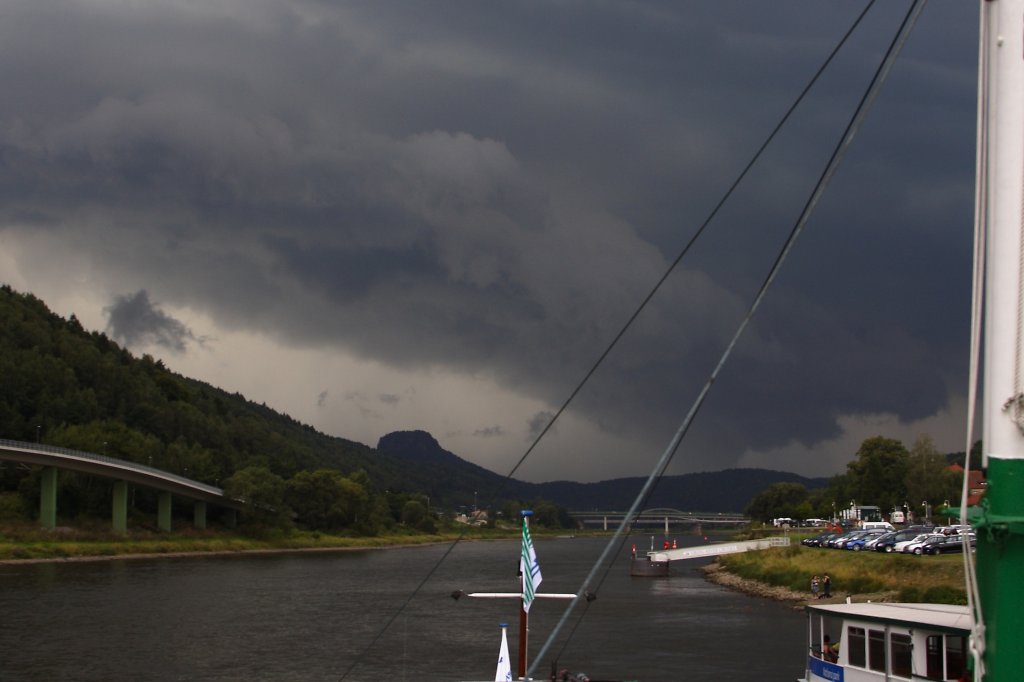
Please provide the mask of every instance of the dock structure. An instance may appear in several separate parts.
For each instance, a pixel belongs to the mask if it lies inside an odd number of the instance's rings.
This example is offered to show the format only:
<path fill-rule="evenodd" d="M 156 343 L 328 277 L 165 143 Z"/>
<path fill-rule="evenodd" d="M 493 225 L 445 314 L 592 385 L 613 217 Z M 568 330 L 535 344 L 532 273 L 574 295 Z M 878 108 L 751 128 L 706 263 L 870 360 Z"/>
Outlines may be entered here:
<path fill-rule="evenodd" d="M 630 575 L 637 577 L 664 577 L 670 575 L 670 561 L 702 558 L 789 546 L 791 542 L 788 535 L 754 540 L 719 543 L 680 548 L 652 550 L 641 556 L 634 555 L 630 563 Z"/>
<path fill-rule="evenodd" d="M 665 555 L 666 559 L 671 561 L 700 558 L 753 551 L 786 546 L 790 546 L 790 538 L 786 536 L 775 536 L 768 538 L 753 540 L 711 544 L 684 548 L 661 550 L 653 553 L 660 555 Z"/>

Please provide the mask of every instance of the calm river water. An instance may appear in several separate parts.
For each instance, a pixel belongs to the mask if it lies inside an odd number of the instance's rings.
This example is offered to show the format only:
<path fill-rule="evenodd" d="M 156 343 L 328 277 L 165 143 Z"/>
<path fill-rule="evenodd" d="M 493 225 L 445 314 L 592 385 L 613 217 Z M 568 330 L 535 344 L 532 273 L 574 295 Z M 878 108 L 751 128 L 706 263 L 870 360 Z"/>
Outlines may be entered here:
<path fill-rule="evenodd" d="M 510 622 L 510 648 L 515 659 L 518 610 L 517 602 L 448 598 L 453 590 L 515 592 L 518 541 L 460 542 L 411 601 L 410 597 L 447 549 L 448 545 L 363 551 L 0 566 L 0 681 L 56 680 L 353 681 L 440 681 L 492 679 L 500 640 L 499 621 Z M 629 578 L 627 550 L 619 555 L 592 603 L 568 640 L 574 617 L 555 648 L 561 666 L 598 678 L 646 681 L 793 680 L 802 672 L 806 621 L 801 613 L 785 605 L 738 594 L 704 581 L 695 563 L 677 562 L 673 577 L 658 579 Z M 575 592 L 603 547 L 603 538 L 538 539 L 534 540 L 544 578 L 540 592 Z M 536 654 L 561 615 L 565 602 L 537 601 L 531 611 L 531 651 Z M 381 630 L 406 601 L 406 607 L 374 642 Z M 548 664 L 536 676 L 547 677 Z"/>

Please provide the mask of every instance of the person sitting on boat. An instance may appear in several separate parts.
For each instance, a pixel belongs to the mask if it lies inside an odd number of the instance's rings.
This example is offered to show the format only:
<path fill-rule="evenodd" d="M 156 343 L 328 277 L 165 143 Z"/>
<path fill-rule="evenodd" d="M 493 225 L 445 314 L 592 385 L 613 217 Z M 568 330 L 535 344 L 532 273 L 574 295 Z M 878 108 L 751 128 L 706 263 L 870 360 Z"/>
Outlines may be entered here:
<path fill-rule="evenodd" d="M 826 662 L 835 663 L 838 661 L 839 648 L 839 644 L 837 643 L 833 645 L 831 642 L 830 635 L 826 634 L 824 637 L 824 643 L 822 649 L 822 657 Z"/>

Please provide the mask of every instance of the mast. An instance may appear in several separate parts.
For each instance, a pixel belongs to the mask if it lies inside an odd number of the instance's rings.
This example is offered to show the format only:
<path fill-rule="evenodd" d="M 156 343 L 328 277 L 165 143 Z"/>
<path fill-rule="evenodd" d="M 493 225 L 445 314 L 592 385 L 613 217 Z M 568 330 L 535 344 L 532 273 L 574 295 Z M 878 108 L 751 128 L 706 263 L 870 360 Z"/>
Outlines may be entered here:
<path fill-rule="evenodd" d="M 979 599 L 985 627 L 983 658 L 986 682 L 1010 682 L 1018 679 L 1024 667 L 1024 580 L 1020 579 L 1024 560 L 1024 333 L 1022 213 L 1024 202 L 1024 0 L 982 0 L 981 5 L 981 29 L 979 91 L 978 219 L 985 231 L 985 289 L 984 370 L 982 434 L 988 489 L 978 517 L 977 566 Z"/>

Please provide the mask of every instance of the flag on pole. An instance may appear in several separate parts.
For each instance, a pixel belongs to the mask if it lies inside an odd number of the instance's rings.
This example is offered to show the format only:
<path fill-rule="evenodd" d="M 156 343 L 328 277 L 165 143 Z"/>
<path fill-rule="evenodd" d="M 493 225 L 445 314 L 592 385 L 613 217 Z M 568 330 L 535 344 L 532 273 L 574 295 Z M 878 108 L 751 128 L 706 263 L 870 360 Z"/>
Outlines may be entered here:
<path fill-rule="evenodd" d="M 542 582 L 542 577 L 531 537 L 529 531 L 527 519 L 523 518 L 523 535 L 520 568 L 522 575 L 522 587 L 523 611 L 528 612 L 531 604 L 534 599 L 536 590 Z"/>
<path fill-rule="evenodd" d="M 502 635 L 495 677 L 495 682 L 510 682 L 512 678 L 511 664 L 509 656 L 506 632 L 507 628 L 507 624 L 501 623 Z"/>

